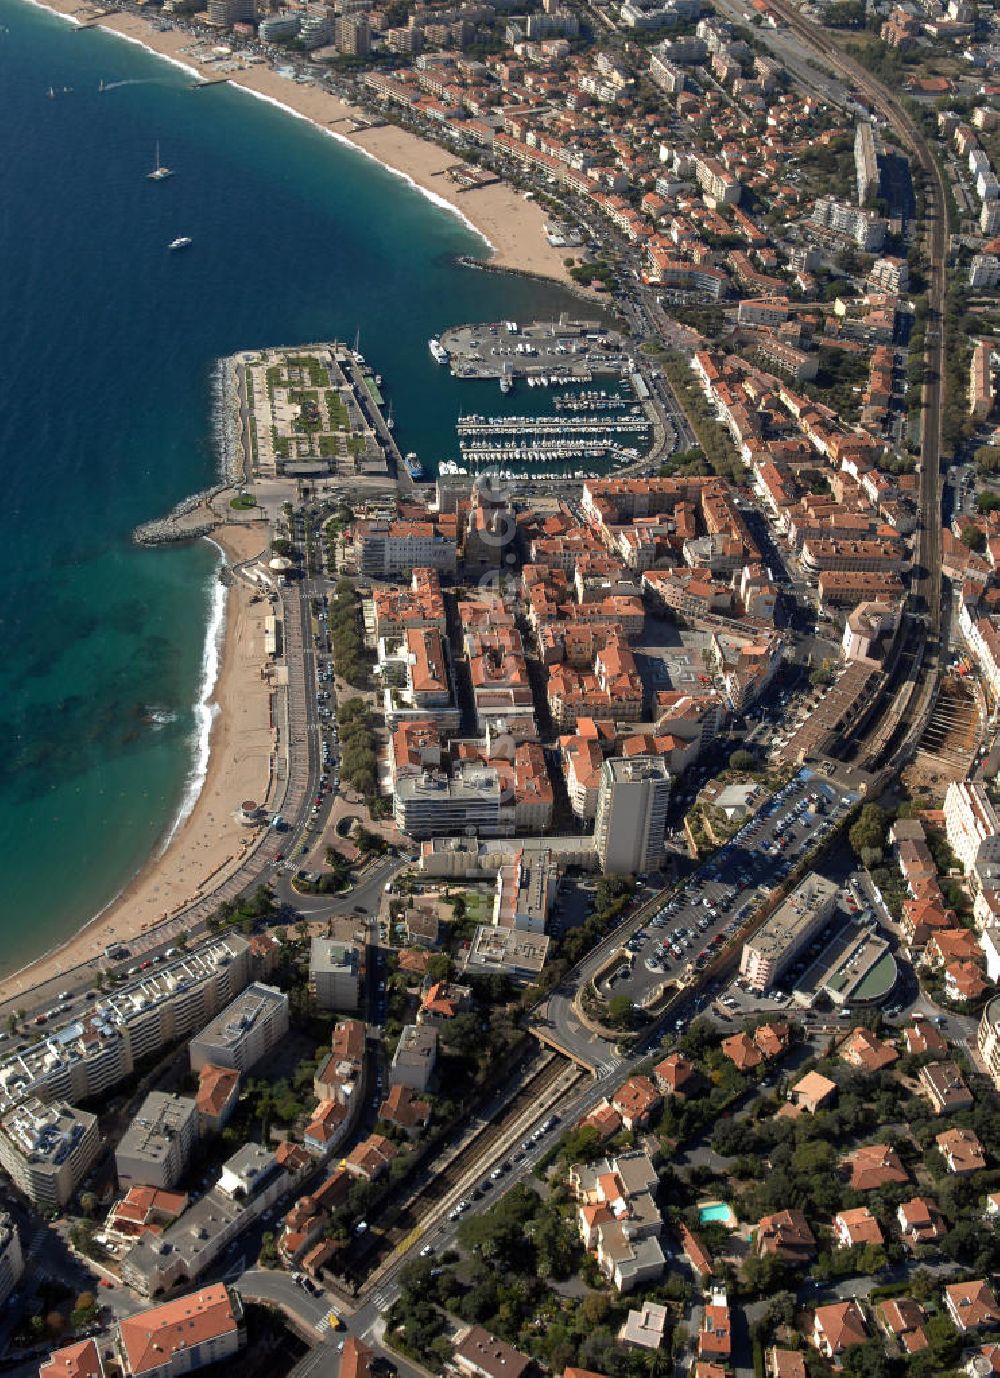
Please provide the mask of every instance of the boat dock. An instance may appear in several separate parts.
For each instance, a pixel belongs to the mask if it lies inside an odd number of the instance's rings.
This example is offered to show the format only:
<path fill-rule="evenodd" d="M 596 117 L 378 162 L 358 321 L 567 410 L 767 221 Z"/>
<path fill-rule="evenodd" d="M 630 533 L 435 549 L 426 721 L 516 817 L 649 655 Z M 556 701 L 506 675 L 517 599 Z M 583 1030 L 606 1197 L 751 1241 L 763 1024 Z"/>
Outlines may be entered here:
<path fill-rule="evenodd" d="M 460 378 L 481 379 L 546 379 L 549 383 L 588 382 L 598 375 L 622 375 L 628 372 L 629 360 L 621 335 L 595 321 L 573 321 L 564 316 L 555 322 L 537 322 L 521 325 L 513 321 L 463 325 L 444 331 L 440 342 L 448 352 L 453 375 Z"/>
<path fill-rule="evenodd" d="M 508 436 L 521 437 L 532 434 L 567 439 L 580 435 L 591 437 L 619 433 L 646 435 L 651 427 L 646 417 L 608 417 L 584 415 L 570 419 L 559 416 L 509 416 L 488 418 L 476 415 L 459 417 L 456 428 L 460 437 Z"/>
<path fill-rule="evenodd" d="M 457 424 L 462 461 L 476 470 L 497 469 L 504 474 L 525 469 L 575 466 L 595 463 L 617 467 L 634 462 L 649 448 L 651 425 L 643 414 L 626 416 L 585 414 L 569 417 L 558 415 L 485 417 L 473 414 L 461 417 Z"/>

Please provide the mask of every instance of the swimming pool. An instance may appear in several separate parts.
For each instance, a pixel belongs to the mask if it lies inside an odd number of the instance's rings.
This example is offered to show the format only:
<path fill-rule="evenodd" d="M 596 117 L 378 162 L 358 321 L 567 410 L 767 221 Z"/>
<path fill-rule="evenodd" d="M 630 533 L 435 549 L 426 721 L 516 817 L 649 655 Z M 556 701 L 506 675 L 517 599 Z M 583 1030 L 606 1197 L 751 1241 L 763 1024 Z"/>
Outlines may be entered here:
<path fill-rule="evenodd" d="M 699 1218 L 701 1223 L 718 1222 L 731 1226 L 736 1224 L 735 1216 L 730 1206 L 723 1202 L 706 1203 L 699 1207 Z"/>

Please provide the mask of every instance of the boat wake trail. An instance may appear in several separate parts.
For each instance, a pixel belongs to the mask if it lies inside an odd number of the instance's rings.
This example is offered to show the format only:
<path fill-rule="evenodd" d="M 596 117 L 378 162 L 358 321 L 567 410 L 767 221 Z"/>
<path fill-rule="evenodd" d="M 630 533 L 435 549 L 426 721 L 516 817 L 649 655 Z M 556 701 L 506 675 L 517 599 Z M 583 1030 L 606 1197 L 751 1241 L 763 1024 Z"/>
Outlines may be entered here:
<path fill-rule="evenodd" d="M 136 78 L 102 83 L 99 89 L 103 92 L 109 92 L 124 87 L 149 84 L 165 84 L 157 79 L 148 78 L 140 79 Z"/>

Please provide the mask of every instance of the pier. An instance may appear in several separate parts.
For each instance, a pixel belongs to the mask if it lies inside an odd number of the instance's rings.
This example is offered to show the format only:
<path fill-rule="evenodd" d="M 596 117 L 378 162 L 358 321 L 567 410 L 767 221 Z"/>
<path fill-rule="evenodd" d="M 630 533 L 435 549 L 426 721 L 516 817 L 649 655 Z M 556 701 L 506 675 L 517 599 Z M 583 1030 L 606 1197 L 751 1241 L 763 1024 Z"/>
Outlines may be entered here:
<path fill-rule="evenodd" d="M 646 435 L 651 427 L 649 421 L 643 416 L 615 417 L 585 416 L 569 419 L 559 416 L 517 416 L 488 418 L 476 415 L 461 416 L 456 424 L 459 437 L 513 436 L 522 437 L 533 433 L 546 438 L 572 439 L 577 436 L 603 436 L 613 433 Z"/>

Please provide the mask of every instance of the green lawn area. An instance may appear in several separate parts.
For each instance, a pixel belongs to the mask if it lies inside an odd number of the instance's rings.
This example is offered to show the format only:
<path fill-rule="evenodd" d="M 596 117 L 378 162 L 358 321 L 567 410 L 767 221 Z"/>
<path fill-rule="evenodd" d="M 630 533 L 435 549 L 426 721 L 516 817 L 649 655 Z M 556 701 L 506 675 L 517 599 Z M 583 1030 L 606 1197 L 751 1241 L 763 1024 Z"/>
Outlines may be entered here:
<path fill-rule="evenodd" d="M 486 923 L 491 922 L 493 902 L 493 891 L 480 888 L 470 888 L 462 892 L 466 902 L 466 916 L 477 923 Z"/>

